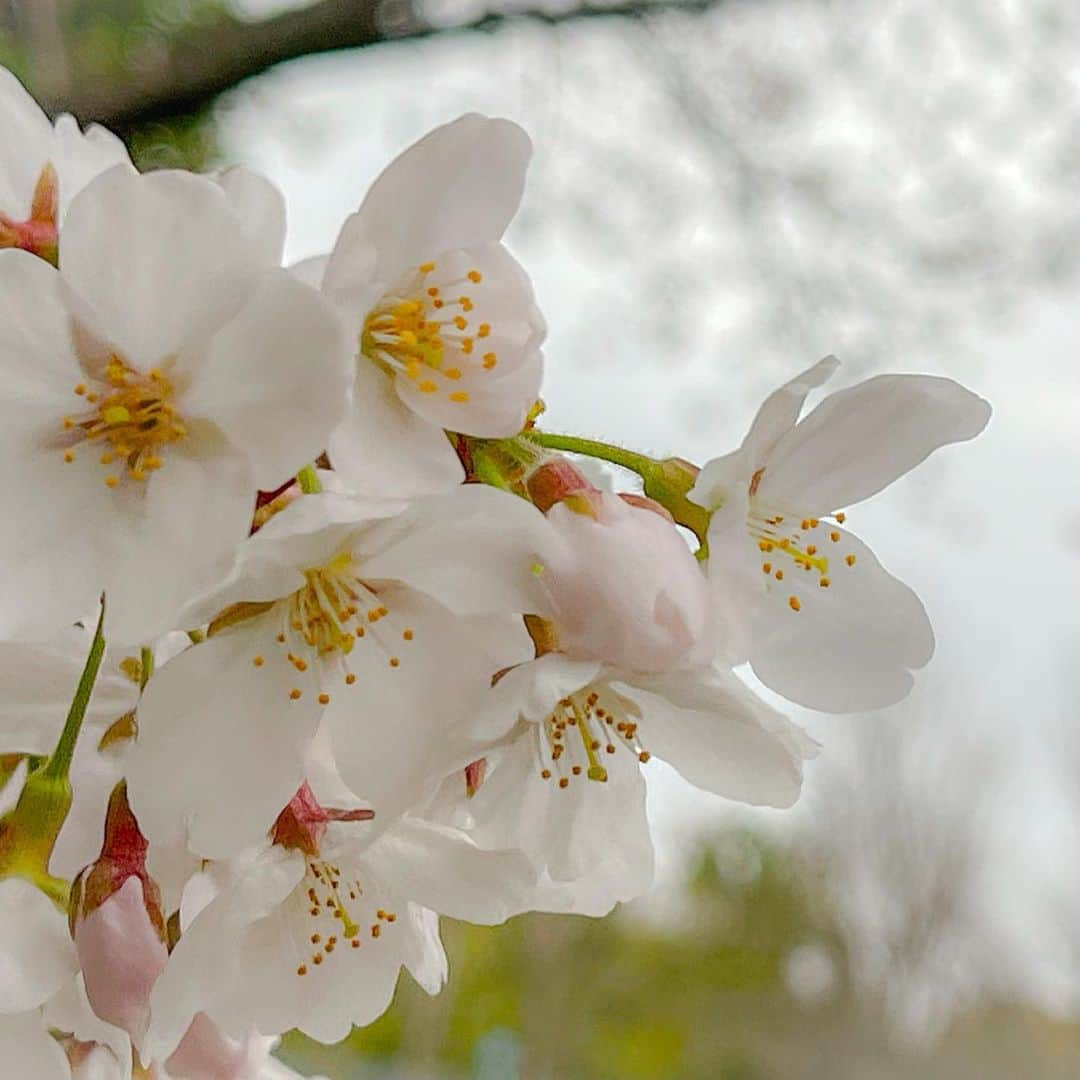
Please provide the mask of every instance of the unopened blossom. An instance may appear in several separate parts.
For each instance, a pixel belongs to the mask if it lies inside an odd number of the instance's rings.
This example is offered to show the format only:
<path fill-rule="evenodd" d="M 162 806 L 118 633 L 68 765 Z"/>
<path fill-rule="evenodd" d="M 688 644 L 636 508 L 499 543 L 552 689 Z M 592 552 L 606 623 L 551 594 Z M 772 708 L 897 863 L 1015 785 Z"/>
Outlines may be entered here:
<path fill-rule="evenodd" d="M 128 805 L 125 785 L 121 782 L 110 795 L 101 851 L 96 861 L 82 871 L 73 884 L 69 916 L 89 1001 L 95 1013 L 103 1020 L 126 1031 L 138 1048 L 149 1024 L 149 994 L 169 955 L 160 893 L 146 866 L 147 843 Z"/>
<path fill-rule="evenodd" d="M 541 343 L 546 332 L 527 276 L 500 241 L 520 202 L 531 146 L 527 135 L 513 122 L 470 114 L 432 131 L 393 161 L 372 185 L 358 211 L 346 221 L 321 276 L 322 291 L 340 306 L 356 336 L 357 358 L 353 409 L 328 443 L 333 464 L 358 491 L 421 494 L 455 485 L 463 479 L 462 469 L 443 429 L 484 437 L 507 437 L 519 432 L 539 393 L 542 374 Z"/>
<path fill-rule="evenodd" d="M 349 350 L 342 323 L 323 297 L 270 262 L 272 246 L 257 237 L 253 221 L 238 214 L 221 182 L 166 170 L 140 177 L 118 167 L 96 179 L 74 200 L 65 223 L 59 271 L 21 251 L 0 251 L 0 405 L 5 415 L 0 442 L 7 468 L 6 499 L 20 512 L 6 514 L 0 524 L 0 575 L 7 599 L 3 626 L 13 637 L 48 635 L 92 608 L 103 588 L 109 596 L 109 635 L 139 642 L 171 628 L 183 603 L 226 573 L 237 543 L 248 533 L 256 490 L 273 488 L 317 455 L 347 406 L 350 373 Z"/>
<path fill-rule="evenodd" d="M 718 615 L 729 622 L 729 661 L 749 660 L 761 681 L 793 701 L 820 710 L 843 712 L 883 707 L 904 698 L 913 684 L 912 670 L 924 666 L 933 654 L 933 634 L 922 604 L 912 590 L 889 574 L 862 541 L 845 528 L 846 508 L 867 499 L 919 464 L 939 447 L 975 437 L 987 425 L 991 410 L 987 402 L 947 378 L 904 374 L 880 375 L 828 396 L 802 420 L 798 419 L 807 395 L 830 378 L 839 364 L 830 356 L 784 385 L 766 400 L 739 449 L 704 466 L 689 498 L 712 512 L 708 533 L 709 571 Z"/>
<path fill-rule="evenodd" d="M 225 863 L 212 864 L 192 885 L 182 910 L 182 935 L 152 996 L 151 1052 L 164 1055 L 198 1010 L 230 1033 L 256 1029 L 274 1034 L 294 1027 L 323 1042 L 337 1042 L 355 1025 L 370 1023 L 389 1006 L 400 968 L 405 967 L 428 993 L 437 993 L 445 981 L 447 969 L 434 910 L 477 922 L 499 922 L 519 909 L 535 877 L 527 860 L 518 852 L 485 852 L 456 830 L 405 817 L 379 834 L 364 810 L 326 809 L 306 781 L 278 818 L 269 841 Z M 333 788 L 350 798 L 338 779 Z"/>
<path fill-rule="evenodd" d="M 561 650 L 577 659 L 600 660 L 631 670 L 655 672 L 707 663 L 715 651 L 708 591 L 704 574 L 665 510 L 646 499 L 597 490 L 570 464 L 558 459 L 539 468 L 529 479 L 530 494 L 545 511 L 559 542 L 550 548 L 542 579 L 546 588 Z"/>
<path fill-rule="evenodd" d="M 147 835 L 156 842 L 185 833 L 193 850 L 207 857 L 226 857 L 260 840 L 303 779 L 303 759 L 320 724 L 329 731 L 338 765 L 350 789 L 377 807 L 382 822 L 421 799 L 447 770 L 467 764 L 472 747 L 459 742 L 456 729 L 490 687 L 492 673 L 529 655 L 529 641 L 513 614 L 535 610 L 545 601 L 534 570 L 547 535 L 544 517 L 524 501 L 491 488 L 469 485 L 449 495 L 430 497 L 411 505 L 325 494 L 303 496 L 278 513 L 244 544 L 234 574 L 190 613 L 195 622 L 210 620 L 210 637 L 162 667 L 146 689 L 139 712 L 139 739 L 128 770 L 132 804 Z"/>
<path fill-rule="evenodd" d="M 0 66 L 0 130 L 5 134 L 0 148 L 0 248 L 19 248 L 55 262 L 60 224 L 74 196 L 96 176 L 117 164 L 131 168 L 127 151 L 119 138 L 96 124 L 82 131 L 73 117 L 64 113 L 53 124 L 12 73 Z"/>
<path fill-rule="evenodd" d="M 668 519 L 647 506 L 633 506 L 611 494 L 593 491 L 570 494 L 547 513 L 562 546 L 554 545 L 541 577 L 550 599 L 551 620 L 529 619 L 538 657 L 502 674 L 469 730 L 478 747 L 486 744 L 482 779 L 465 786 L 459 774 L 447 780 L 424 813 L 463 829 L 483 848 L 519 847 L 530 855 L 543 881 L 531 901 L 536 908 L 600 914 L 648 889 L 654 860 L 645 809 L 644 765 L 653 755 L 666 761 L 696 786 L 746 803 L 789 806 L 799 794 L 803 760 L 814 755 L 815 745 L 800 730 L 755 696 L 731 671 L 707 663 L 715 649 L 705 581 L 692 554 Z"/>

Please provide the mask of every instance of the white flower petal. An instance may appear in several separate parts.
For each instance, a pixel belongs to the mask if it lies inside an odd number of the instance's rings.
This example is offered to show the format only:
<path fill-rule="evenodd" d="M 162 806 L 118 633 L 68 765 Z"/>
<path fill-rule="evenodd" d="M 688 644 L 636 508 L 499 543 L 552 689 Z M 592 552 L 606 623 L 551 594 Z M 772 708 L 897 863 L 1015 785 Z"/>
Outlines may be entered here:
<path fill-rule="evenodd" d="M 798 704 L 830 712 L 851 712 L 880 708 L 901 700 L 914 683 L 910 671 L 926 665 L 934 649 L 933 633 L 922 603 L 910 588 L 889 574 L 862 541 L 844 530 L 835 529 L 841 539 L 830 547 L 829 588 L 820 588 L 818 573 L 791 571 L 781 586 L 775 584 L 760 612 L 751 659 L 755 674 L 768 686 Z M 789 595 L 800 601 L 799 611 L 792 611 Z"/>
<path fill-rule="evenodd" d="M 333 688 L 323 717 L 341 776 L 352 792 L 375 807 L 377 827 L 387 827 L 398 814 L 421 801 L 443 775 L 472 761 L 476 747 L 468 725 L 490 691 L 491 677 L 499 668 L 500 658 L 489 653 L 485 621 L 459 617 L 411 589 L 387 586 L 378 595 L 390 613 L 371 626 L 348 656 L 348 667 L 356 676 L 355 685 Z M 411 640 L 404 640 L 405 631 L 411 631 Z"/>
<path fill-rule="evenodd" d="M 509 745 L 490 756 L 485 781 L 463 809 L 472 821 L 468 834 L 482 847 L 489 850 L 520 848 L 531 858 L 538 872 L 544 872 L 557 887 L 536 890 L 529 905 L 536 910 L 555 910 L 573 913 L 603 914 L 616 904 L 643 894 L 653 882 L 653 850 L 645 809 L 645 783 L 637 759 L 612 760 L 606 783 L 575 777 L 562 789 L 554 778 L 543 780 L 539 774 L 544 765 L 538 744 L 539 728 L 529 723 Z M 457 784 L 459 793 L 464 786 L 460 778 L 451 778 L 446 784 Z M 464 803 L 463 791 L 457 797 Z"/>
<path fill-rule="evenodd" d="M 431 132 L 396 158 L 373 183 L 357 214 L 355 232 L 363 235 L 379 254 L 373 275 L 384 282 L 397 276 L 404 267 L 433 258 L 441 252 L 499 240 L 520 203 L 531 146 L 525 131 L 510 121 L 468 114 Z M 331 290 L 347 274 L 354 245 L 343 246 L 339 240 L 327 269 L 326 284 Z"/>
<path fill-rule="evenodd" d="M 251 287 L 253 272 L 260 266 L 258 249 L 229 205 L 225 192 L 212 180 L 186 173 L 162 171 L 140 176 L 123 167 L 115 167 L 92 182 L 73 200 L 64 227 L 59 267 L 66 282 L 94 311 L 95 330 L 121 351 L 129 364 L 146 369 L 205 339 L 239 310 Z"/>
<path fill-rule="evenodd" d="M 151 1026 L 144 1044 L 145 1056 L 163 1061 L 177 1048 L 196 1015 L 204 1011 L 211 1015 L 229 1005 L 229 998 L 241 991 L 251 992 L 255 987 L 242 985 L 249 956 L 244 940 L 252 924 L 274 915 L 305 875 L 305 862 L 301 853 L 271 846 L 251 854 L 220 896 L 204 908 L 186 930 L 170 956 L 169 961 L 151 993 Z M 250 1014 L 257 1006 L 256 1002 L 243 998 L 234 1005 Z M 241 1036 L 248 1035 L 249 1024 L 245 1023 Z"/>
<path fill-rule="evenodd" d="M 255 485 L 264 490 L 272 490 L 321 453 L 331 431 L 346 414 L 353 368 L 344 328 L 330 304 L 319 293 L 295 280 L 284 270 L 269 270 L 258 278 L 255 290 L 235 317 L 214 335 L 179 403 L 185 418 L 205 417 L 213 421 L 253 462 Z"/>
<path fill-rule="evenodd" d="M 0 213 L 19 221 L 25 220 L 29 215 L 34 187 L 41 169 L 49 159 L 52 148 L 52 130 L 47 117 L 15 76 L 5 68 L 0 67 L 0 128 L 4 133 L 4 148 L 0 156 Z"/>
<path fill-rule="evenodd" d="M 790 431 L 797 422 L 808 394 L 828 381 L 839 367 L 839 361 L 834 356 L 827 356 L 810 367 L 769 395 L 760 408 L 742 445 L 743 449 L 755 468 L 767 459 L 778 440 Z"/>
<path fill-rule="evenodd" d="M 352 406 L 341 423 L 329 437 L 328 448 L 332 464 L 353 491 L 363 494 L 412 498 L 444 491 L 461 485 L 465 477 L 464 470 L 445 432 L 417 415 L 398 397 L 392 380 L 365 357 L 357 363 Z"/>
<path fill-rule="evenodd" d="M 636 702 L 642 711 L 641 740 L 651 753 L 675 767 L 687 780 L 701 788 L 747 804 L 787 807 L 796 801 L 802 784 L 802 761 L 816 754 L 816 746 L 802 731 L 752 693 L 733 673 L 714 668 L 699 672 L 678 672 L 648 678 L 638 677 L 617 686 L 620 693 Z"/>
<path fill-rule="evenodd" d="M 91 1067 L 81 1066 L 74 1072 L 75 1080 L 95 1080 L 100 1077 L 110 1080 L 131 1080 L 133 1056 L 131 1042 L 126 1032 L 99 1018 L 93 1010 L 88 999 L 81 972 L 76 978 L 69 980 L 56 996 L 50 999 L 44 1010 L 45 1020 L 49 1027 L 74 1037 L 79 1042 L 98 1045 Z"/>
<path fill-rule="evenodd" d="M 439 935 L 439 920 L 435 912 L 415 904 L 407 903 L 403 914 L 410 931 L 402 941 L 402 962 L 414 979 L 427 994 L 434 996 L 441 991 L 448 979 L 448 960 Z"/>
<path fill-rule="evenodd" d="M 287 267 L 289 273 L 305 284 L 317 289 L 321 289 L 325 272 L 329 259 L 329 254 L 307 257 Z"/>
<path fill-rule="evenodd" d="M 242 222 L 249 237 L 258 248 L 258 261 L 268 266 L 277 266 L 281 264 L 286 232 L 286 208 L 283 194 L 272 182 L 259 174 L 242 166 L 233 166 L 214 174 L 214 178 L 226 195 L 230 206 Z"/>
<path fill-rule="evenodd" d="M 71 1080 L 71 1072 L 66 1055 L 60 1046 L 47 1030 L 39 1012 L 35 1011 L 14 1015 L 0 1015 L 0 1057 L 9 1076 L 39 1080 Z M 1 69 L 0 74 L 8 74 Z"/>
<path fill-rule="evenodd" d="M 536 882 L 536 872 L 527 857 L 519 850 L 491 851 L 480 848 L 462 831 L 406 815 L 373 843 L 368 858 L 379 861 L 382 871 L 393 885 L 395 892 L 443 915 L 475 923 L 496 924 L 527 909 L 531 891 Z"/>
<path fill-rule="evenodd" d="M 992 412 L 988 403 L 952 380 L 933 376 L 900 374 L 878 376 L 829 396 L 773 448 L 757 494 L 764 503 L 818 516 L 864 500 L 910 470 L 941 446 L 975 437 L 986 425 Z"/>
<path fill-rule="evenodd" d="M 0 881 L 0 1014 L 22 1013 L 41 1005 L 56 992 L 78 969 L 74 945 L 69 936 L 66 919 L 48 897 L 25 879 L 13 877 Z"/>
<path fill-rule="evenodd" d="M 55 121 L 53 144 L 50 157 L 57 171 L 59 183 L 59 197 L 58 216 L 62 222 L 74 197 L 97 176 L 116 165 L 122 165 L 134 174 L 135 170 L 124 143 L 116 135 L 97 124 L 89 125 L 84 132 L 80 130 L 78 123 L 70 114 L 62 114 Z"/>
<path fill-rule="evenodd" d="M 73 628 L 52 642 L 41 645 L 5 641 L 0 644 L 0 753 L 25 753 L 39 755 L 51 753 L 62 727 L 90 649 L 90 639 L 81 631 Z M 103 723 L 107 724 L 134 708 L 138 698 L 138 686 L 106 661 L 95 684 L 84 722 L 89 731 Z"/>
<path fill-rule="evenodd" d="M 277 661 L 275 637 L 280 621 L 272 611 L 226 631 L 183 653 L 157 672 L 146 689 L 139 711 L 139 737 L 129 763 L 129 799 L 144 833 L 154 842 L 175 838 L 187 826 L 191 849 L 208 858 L 222 858 L 261 840 L 303 780 L 303 757 L 317 728 L 321 709 L 310 692 L 293 701 L 289 696 L 299 677 L 289 664 Z M 265 657 L 265 663 L 256 667 L 255 657 Z"/>
<path fill-rule="evenodd" d="M 363 575 L 370 580 L 398 580 L 429 595 L 459 614 L 545 612 L 549 603 L 539 580 L 547 551 L 556 541 L 549 523 L 537 509 L 524 500 L 485 485 L 469 484 L 453 491 L 419 500 L 401 516 L 375 529 L 364 540 Z"/>

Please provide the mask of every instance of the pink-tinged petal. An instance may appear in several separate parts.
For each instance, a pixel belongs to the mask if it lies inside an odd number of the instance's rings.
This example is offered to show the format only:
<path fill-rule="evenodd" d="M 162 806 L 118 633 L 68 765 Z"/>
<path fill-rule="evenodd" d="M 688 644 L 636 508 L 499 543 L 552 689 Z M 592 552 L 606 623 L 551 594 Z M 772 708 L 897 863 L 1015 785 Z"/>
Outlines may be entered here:
<path fill-rule="evenodd" d="M 413 412 L 396 394 L 392 379 L 364 357 L 357 364 L 352 405 L 342 422 L 329 437 L 328 446 L 331 462 L 351 489 L 360 494 L 412 498 L 444 491 L 461 485 L 465 477 L 464 470 L 445 432 Z"/>
<path fill-rule="evenodd" d="M 168 958 L 168 949 L 148 916 L 142 883 L 137 875 L 131 875 L 117 891 L 77 924 L 74 937 L 88 998 L 95 1013 L 103 1020 L 125 1030 L 137 1045 L 145 1034 L 149 1021 L 150 993 Z"/>
<path fill-rule="evenodd" d="M 204 341 L 240 309 L 254 284 L 253 273 L 261 266 L 258 247 L 230 207 L 225 191 L 211 179 L 169 170 L 139 176 L 119 165 L 94 180 L 73 200 L 64 225 L 59 268 L 66 282 L 93 312 L 94 330 L 123 354 L 128 363 L 144 371 Z"/>
<path fill-rule="evenodd" d="M 830 712 L 851 712 L 881 708 L 901 700 L 913 686 L 912 670 L 924 666 L 932 656 L 935 638 L 924 608 L 914 591 L 885 571 L 868 547 L 850 532 L 833 527 L 838 542 L 827 541 L 829 587 L 821 588 L 819 574 L 792 570 L 781 584 L 773 582 L 757 621 L 751 661 L 756 676 L 770 688 L 801 705 Z M 790 601 L 793 596 L 799 605 L 796 611 Z"/>
<path fill-rule="evenodd" d="M 337 245 L 327 270 L 326 285 L 331 289 L 350 274 L 349 265 L 361 234 L 378 253 L 373 275 L 384 282 L 397 276 L 404 267 L 430 259 L 445 251 L 499 241 L 520 203 L 532 144 L 523 130 L 511 121 L 468 114 L 429 133 L 397 157 L 373 183 L 357 214 L 351 243 Z"/>
<path fill-rule="evenodd" d="M 270 270 L 260 276 L 250 297 L 233 319 L 216 333 L 195 367 L 190 385 L 178 403 L 186 419 L 208 418 L 251 460 L 256 487 L 271 491 L 324 450 L 329 436 L 348 408 L 353 369 L 350 346 L 342 324 L 331 305 L 319 293 L 295 280 L 284 270 Z"/>
<path fill-rule="evenodd" d="M 71 1080 L 72 1076 L 67 1057 L 57 1041 L 52 1037 L 38 1012 L 34 1011 L 13 1015 L 0 1015 L 0 1058 L 8 1075 L 12 1077 L 32 1078 L 36 1080 Z M 0 74 L 8 74 L 1 69 Z"/>
<path fill-rule="evenodd" d="M 321 710 L 311 685 L 277 654 L 281 618 L 272 611 L 223 632 L 186 651 L 157 672 L 146 689 L 139 711 L 139 738 L 129 762 L 129 798 L 145 834 L 154 842 L 167 842 L 187 828 L 190 848 L 207 858 L 223 858 L 262 839 L 303 779 L 303 756 L 317 728 Z M 302 688 L 302 695 L 293 700 L 291 690 Z"/>
<path fill-rule="evenodd" d="M 829 396 L 773 448 L 757 494 L 765 503 L 820 515 L 867 499 L 921 463 L 928 455 L 946 444 L 973 439 L 987 424 L 992 410 L 987 402 L 950 379 L 921 375 L 881 375 Z"/>
<path fill-rule="evenodd" d="M 701 568 L 672 522 L 649 509 L 631 506 L 615 495 L 596 492 L 583 512 L 571 502 L 556 503 L 546 515 L 562 542 L 552 553 L 542 579 L 550 594 L 560 647 L 566 654 L 581 659 L 588 658 L 639 671 L 657 671 L 686 666 L 696 656 L 710 660 L 713 647 L 708 589 Z"/>
<path fill-rule="evenodd" d="M 78 970 L 75 948 L 68 933 L 66 918 L 46 896 L 26 880 L 14 877 L 0 881 L 0 1014 L 20 1013 L 38 1007 L 59 990 Z"/>
<path fill-rule="evenodd" d="M 801 790 L 803 761 L 816 755 L 816 744 L 797 727 L 757 697 L 731 672 L 708 668 L 700 672 L 680 672 L 645 678 L 639 677 L 618 686 L 619 692 L 637 703 L 642 715 L 640 739 L 652 754 L 674 766 L 688 781 L 703 789 L 752 805 L 787 807 L 794 803 Z"/>

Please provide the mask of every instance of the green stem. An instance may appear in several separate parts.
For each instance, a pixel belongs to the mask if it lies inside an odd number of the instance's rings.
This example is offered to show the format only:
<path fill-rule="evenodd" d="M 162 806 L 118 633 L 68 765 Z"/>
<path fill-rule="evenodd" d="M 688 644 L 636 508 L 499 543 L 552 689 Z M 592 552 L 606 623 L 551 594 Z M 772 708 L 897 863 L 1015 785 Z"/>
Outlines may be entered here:
<path fill-rule="evenodd" d="M 88 657 L 57 745 L 51 757 L 40 773 L 42 777 L 53 780 L 67 778 L 78 737 L 100 666 L 105 646 L 103 631 L 103 622 L 105 614 L 105 598 L 103 594 L 98 622 Z"/>
<path fill-rule="evenodd" d="M 301 489 L 304 494 L 317 494 L 322 492 L 322 487 L 315 468 L 311 463 L 303 467 L 297 474 L 297 480 Z"/>
<path fill-rule="evenodd" d="M 525 437 L 545 448 L 581 454 L 606 461 L 636 473 L 642 478 L 644 494 L 668 510 L 676 523 L 692 531 L 700 544 L 696 555 L 702 560 L 708 557 L 707 535 L 711 515 L 708 511 L 689 500 L 686 494 L 692 487 L 698 473 L 697 467 L 679 458 L 657 459 L 604 442 L 568 435 L 556 434 L 534 430 L 526 433 Z"/>
<path fill-rule="evenodd" d="M 604 460 L 628 469 L 643 476 L 650 474 L 658 464 L 656 460 L 648 456 L 597 440 L 533 430 L 525 434 L 528 439 L 546 448 L 570 452 Z"/>
<path fill-rule="evenodd" d="M 57 837 L 71 808 L 72 790 L 69 774 L 73 755 L 104 652 L 103 624 L 106 598 L 102 596 L 100 615 L 89 653 L 61 734 L 51 757 L 45 763 L 30 771 L 14 808 L 0 820 L 0 877 L 21 876 L 37 885 L 60 905 L 64 905 L 68 890 L 67 883 L 52 876 L 47 869 Z"/>

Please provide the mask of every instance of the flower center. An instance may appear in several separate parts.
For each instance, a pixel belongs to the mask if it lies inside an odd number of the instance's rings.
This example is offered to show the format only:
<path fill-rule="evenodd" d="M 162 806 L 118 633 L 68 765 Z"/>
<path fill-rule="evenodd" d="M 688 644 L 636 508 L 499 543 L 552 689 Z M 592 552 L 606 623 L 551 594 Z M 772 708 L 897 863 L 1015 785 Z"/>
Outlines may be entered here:
<path fill-rule="evenodd" d="M 459 385 L 465 370 L 491 371 L 497 364 L 497 353 L 484 349 L 483 342 L 493 333 L 490 323 L 477 320 L 473 313 L 476 306 L 473 296 L 464 291 L 482 283 L 484 277 L 478 269 L 470 269 L 462 276 L 439 276 L 435 262 L 426 262 L 401 280 L 392 293 L 385 296 L 367 316 L 361 336 L 361 352 L 391 372 L 403 374 L 414 383 L 420 392 L 429 394 L 444 393 L 455 403 L 469 402 L 469 393 Z"/>
<path fill-rule="evenodd" d="M 74 393 L 93 407 L 83 414 L 64 417 L 63 428 L 74 439 L 64 451 L 64 461 L 75 461 L 77 446 L 96 442 L 101 448 L 99 463 L 107 468 L 116 464 L 119 471 L 108 471 L 104 479 L 106 486 L 115 489 L 123 475 L 140 482 L 164 464 L 160 452 L 164 447 L 181 440 L 188 432 L 173 403 L 174 393 L 172 384 L 164 374 L 156 368 L 145 374 L 129 367 L 120 357 L 113 355 L 106 366 L 102 387 L 91 389 L 81 382 L 74 387 Z"/>
<path fill-rule="evenodd" d="M 777 591 L 787 594 L 788 607 L 795 612 L 801 611 L 804 603 L 811 594 L 805 585 L 816 580 L 817 588 L 828 589 L 833 582 L 829 572 L 830 564 L 853 568 L 856 563 L 856 555 L 843 549 L 844 533 L 823 519 L 792 516 L 764 504 L 754 496 L 763 470 L 757 470 L 750 486 L 750 508 L 747 521 L 748 532 L 757 545 L 762 557 L 761 570 L 768 580 L 767 586 L 770 592 Z M 845 513 L 839 512 L 833 515 L 837 524 L 845 522 Z M 778 591 L 774 583 L 786 583 Z"/>
<path fill-rule="evenodd" d="M 590 781 L 607 782 L 608 769 L 601 762 L 601 755 L 613 756 L 621 749 L 633 754 L 639 763 L 646 763 L 651 755 L 642 748 L 637 732 L 640 718 L 635 708 L 606 688 L 598 687 L 576 692 L 563 699 L 541 724 L 541 756 L 544 762 L 540 775 L 543 780 L 557 779 L 559 789 L 567 789 L 572 778 L 584 776 Z"/>
<path fill-rule="evenodd" d="M 330 960 L 339 947 L 358 951 L 362 946 L 365 923 L 370 938 L 379 939 L 384 925 L 394 923 L 397 917 L 394 912 L 378 908 L 365 914 L 365 907 L 371 904 L 364 899 L 364 891 L 357 879 L 345 880 L 339 866 L 319 859 L 308 859 L 306 866 L 306 875 L 295 895 L 306 908 L 307 935 L 304 947 L 310 949 L 307 960 L 296 967 L 296 974 L 301 977 L 309 974 L 309 964 L 317 968 Z"/>
<path fill-rule="evenodd" d="M 325 686 L 331 678 L 338 678 L 351 688 L 359 680 L 351 660 L 358 642 L 364 640 L 368 647 L 383 651 L 389 668 L 397 669 L 402 665 L 400 641 L 406 645 L 414 640 L 414 630 L 395 619 L 384 601 L 359 578 L 355 559 L 345 550 L 322 566 L 304 571 L 305 585 L 289 597 L 274 604 L 282 621 L 281 629 L 275 640 L 284 653 L 283 659 L 298 673 L 317 682 L 319 705 L 329 705 L 331 697 Z M 294 686 L 288 692 L 291 701 L 303 698 L 301 686 Z M 256 668 L 262 668 L 267 660 L 261 654 L 251 660 Z"/>

